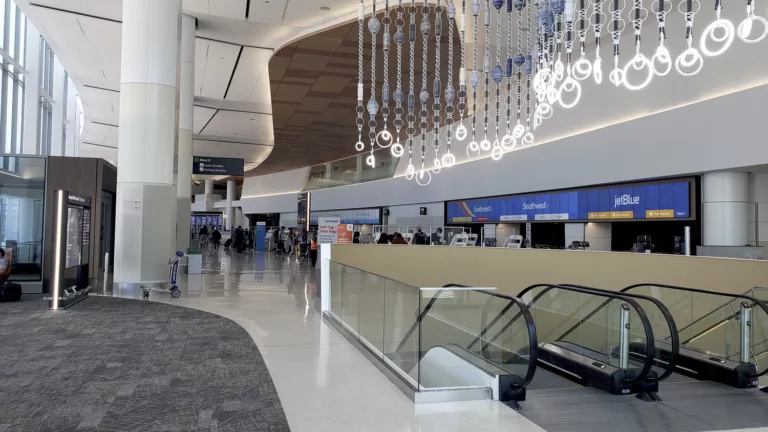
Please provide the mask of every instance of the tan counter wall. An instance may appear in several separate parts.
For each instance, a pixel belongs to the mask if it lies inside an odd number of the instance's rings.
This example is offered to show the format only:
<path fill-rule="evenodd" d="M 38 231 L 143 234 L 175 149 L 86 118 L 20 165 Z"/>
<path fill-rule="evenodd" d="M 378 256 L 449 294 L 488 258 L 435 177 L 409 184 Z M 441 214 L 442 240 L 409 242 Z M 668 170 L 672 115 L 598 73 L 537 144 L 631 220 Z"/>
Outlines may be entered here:
<path fill-rule="evenodd" d="M 502 294 L 515 295 L 528 286 L 540 283 L 572 283 L 616 290 L 637 283 L 659 283 L 734 293 L 744 293 L 754 286 L 768 286 L 768 261 L 730 259 L 651 254 L 526 249 L 470 248 L 442 246 L 368 245 L 333 245 L 331 254 L 334 261 L 418 287 L 435 287 L 450 283 L 457 283 L 479 287 L 496 287 Z"/>

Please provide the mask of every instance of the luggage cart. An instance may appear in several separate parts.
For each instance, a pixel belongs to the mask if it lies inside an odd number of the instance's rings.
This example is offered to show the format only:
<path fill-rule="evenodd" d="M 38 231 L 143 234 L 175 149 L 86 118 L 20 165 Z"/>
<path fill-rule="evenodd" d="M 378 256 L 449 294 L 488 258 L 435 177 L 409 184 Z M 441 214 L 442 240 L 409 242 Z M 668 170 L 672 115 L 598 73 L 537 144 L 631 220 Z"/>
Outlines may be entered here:
<path fill-rule="evenodd" d="M 178 288 L 177 281 L 177 276 L 180 259 L 184 256 L 183 252 L 177 250 L 175 259 L 169 261 L 169 284 L 163 289 L 155 289 L 155 291 L 160 291 L 170 293 L 171 297 L 176 298 L 180 297 L 181 292 Z M 142 298 L 148 299 L 152 288 L 147 286 L 141 285 L 142 293 Z"/>

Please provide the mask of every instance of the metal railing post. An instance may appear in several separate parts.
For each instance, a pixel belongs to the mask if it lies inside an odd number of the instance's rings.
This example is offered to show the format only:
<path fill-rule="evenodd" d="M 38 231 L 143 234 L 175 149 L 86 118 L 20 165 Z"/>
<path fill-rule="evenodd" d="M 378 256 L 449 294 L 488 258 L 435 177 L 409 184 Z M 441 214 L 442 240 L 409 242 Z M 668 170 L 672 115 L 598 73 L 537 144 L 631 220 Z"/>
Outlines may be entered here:
<path fill-rule="evenodd" d="M 745 302 L 742 301 L 740 311 L 740 361 L 743 363 L 750 363 L 751 341 L 751 306 Z"/>
<path fill-rule="evenodd" d="M 621 303 L 620 312 L 620 330 L 619 353 L 619 367 L 622 369 L 627 369 L 629 365 L 629 343 L 630 339 L 629 335 L 630 325 L 630 306 L 626 303 Z"/>

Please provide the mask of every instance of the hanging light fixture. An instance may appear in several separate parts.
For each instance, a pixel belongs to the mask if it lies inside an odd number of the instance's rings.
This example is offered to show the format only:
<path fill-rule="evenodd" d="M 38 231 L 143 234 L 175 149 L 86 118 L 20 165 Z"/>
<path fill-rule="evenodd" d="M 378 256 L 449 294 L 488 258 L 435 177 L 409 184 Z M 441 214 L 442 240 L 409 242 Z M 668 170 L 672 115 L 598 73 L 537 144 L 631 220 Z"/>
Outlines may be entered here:
<path fill-rule="evenodd" d="M 376 15 L 376 1 L 373 0 L 373 13 L 368 22 L 368 29 L 371 34 L 371 39 L 372 45 L 371 52 L 372 56 L 371 65 L 371 96 L 367 104 L 369 116 L 369 125 L 370 153 L 366 159 L 366 164 L 371 167 L 375 167 L 375 159 L 374 152 L 377 133 L 376 132 L 376 116 L 379 110 L 379 105 L 376 99 L 376 59 L 377 35 L 380 29 L 380 23 Z"/>
<path fill-rule="evenodd" d="M 664 43 L 666 39 L 666 17 L 671 7 L 671 2 L 664 0 L 656 0 L 657 7 L 656 10 L 659 38 L 659 44 L 651 60 L 655 75 L 660 76 L 665 76 L 672 70 L 672 61 L 669 50 L 665 47 Z M 670 8 L 667 7 L 669 4 Z"/>
<path fill-rule="evenodd" d="M 630 18 L 633 23 L 634 35 L 635 53 L 634 57 L 627 62 L 623 69 L 623 81 L 624 87 L 630 90 L 639 90 L 647 86 L 650 82 L 654 75 L 653 63 L 641 52 L 641 40 L 642 26 L 643 22 L 647 16 L 647 10 L 643 8 L 642 0 L 633 0 L 633 8 L 630 12 Z M 647 69 L 646 77 L 638 83 L 632 83 L 629 77 L 630 68 L 637 72 Z"/>
<path fill-rule="evenodd" d="M 394 36 L 394 40 L 397 46 L 397 86 L 393 95 L 395 102 L 395 118 L 394 122 L 396 133 L 396 142 L 392 145 L 391 152 L 394 157 L 401 157 L 404 153 L 404 148 L 400 141 L 403 122 L 402 118 L 404 111 L 402 104 L 404 100 L 404 93 L 402 89 L 402 48 L 405 41 L 405 35 L 403 31 L 404 21 L 403 17 L 404 9 L 402 5 L 402 0 L 398 0 L 398 5 L 396 9 L 396 21 L 395 19 L 396 30 Z"/>
<path fill-rule="evenodd" d="M 678 5 L 678 10 L 684 15 L 686 24 L 686 30 L 685 35 L 686 39 L 687 49 L 679 54 L 675 62 L 675 68 L 681 75 L 686 76 L 696 75 L 703 68 L 703 58 L 698 50 L 693 45 L 693 30 L 694 18 L 700 7 L 698 0 L 684 0 Z"/>
<path fill-rule="evenodd" d="M 448 58 L 447 83 L 444 96 L 446 104 L 445 134 L 446 142 L 446 153 L 442 156 L 441 160 L 443 168 L 448 168 L 452 166 L 456 163 L 456 158 L 451 152 L 451 145 L 454 134 L 453 127 L 454 121 L 453 117 L 454 113 L 454 101 L 456 94 L 453 82 L 454 30 L 456 10 L 453 0 L 449 0 L 446 13 L 449 21 L 448 38 Z"/>

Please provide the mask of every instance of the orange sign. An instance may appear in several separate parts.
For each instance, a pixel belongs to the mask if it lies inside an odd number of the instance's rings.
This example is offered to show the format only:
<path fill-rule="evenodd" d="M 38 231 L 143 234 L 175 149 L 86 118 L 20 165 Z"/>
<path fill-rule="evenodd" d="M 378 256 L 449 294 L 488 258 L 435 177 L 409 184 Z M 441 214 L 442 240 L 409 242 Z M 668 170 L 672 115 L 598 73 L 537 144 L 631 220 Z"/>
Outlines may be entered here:
<path fill-rule="evenodd" d="M 337 244 L 351 244 L 353 241 L 353 234 L 354 226 L 346 224 L 338 224 L 338 235 Z"/>
<path fill-rule="evenodd" d="M 674 210 L 669 209 L 671 210 L 647 210 L 646 213 L 646 218 L 650 219 L 657 218 L 674 218 Z"/>

